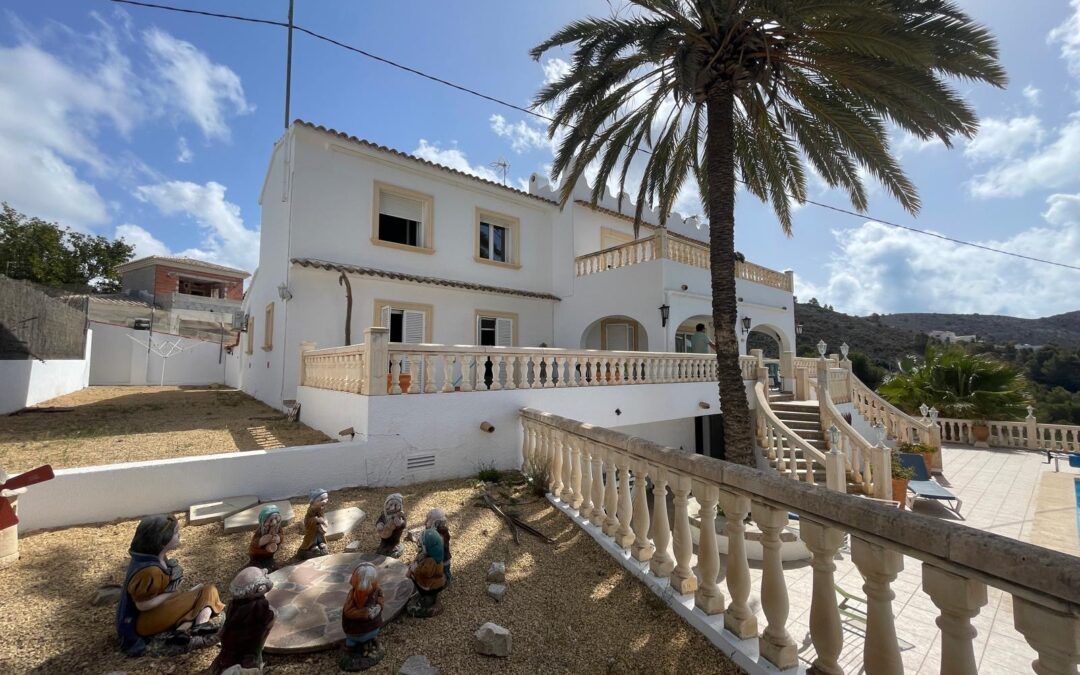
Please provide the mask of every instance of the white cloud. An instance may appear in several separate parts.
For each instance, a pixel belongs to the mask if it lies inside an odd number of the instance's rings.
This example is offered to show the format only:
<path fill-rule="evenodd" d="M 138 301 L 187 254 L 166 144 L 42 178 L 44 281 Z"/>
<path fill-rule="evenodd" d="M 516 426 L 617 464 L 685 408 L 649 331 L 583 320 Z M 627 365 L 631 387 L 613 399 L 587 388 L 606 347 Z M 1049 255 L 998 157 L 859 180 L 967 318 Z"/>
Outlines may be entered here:
<path fill-rule="evenodd" d="M 1043 131 L 1040 119 L 1034 115 L 1008 119 L 987 118 L 981 121 L 977 136 L 968 143 L 964 151 L 965 155 L 976 161 L 983 161 L 1012 158 L 1027 146 L 1039 144 L 1043 135 Z"/>
<path fill-rule="evenodd" d="M 848 313 L 860 314 L 917 311 L 999 314 L 1033 317 L 1050 315 L 1076 309 L 1075 289 L 1080 278 L 1078 271 L 1027 261 L 945 241 L 870 221 L 854 229 L 833 231 L 840 248 L 827 266 L 830 278 L 820 286 L 797 279 L 797 295 L 804 299 L 814 296 Z M 1048 198 L 1043 222 L 1001 240 L 980 241 L 982 245 L 1071 264 L 1080 259 L 1080 194 L 1056 194 Z"/>
<path fill-rule="evenodd" d="M 491 129 L 497 136 L 509 139 L 513 150 L 519 154 L 532 149 L 551 148 L 545 129 L 535 127 L 521 120 L 515 123 L 509 123 L 502 115 L 494 114 L 489 119 Z"/>
<path fill-rule="evenodd" d="M 258 264 L 259 232 L 245 227 L 239 207 L 225 199 L 225 186 L 212 181 L 201 185 L 196 183 L 184 181 L 170 181 L 157 184 L 142 186 L 135 191 L 135 197 L 154 206 L 165 215 L 184 214 L 194 220 L 201 230 L 202 240 L 199 246 L 182 251 L 177 254 L 206 260 L 247 270 L 254 270 Z"/>
<path fill-rule="evenodd" d="M 556 57 L 547 60 L 542 65 L 544 76 L 544 83 L 549 84 L 559 80 L 570 72 L 570 64 L 561 58 Z"/>
<path fill-rule="evenodd" d="M 1030 84 L 1021 91 L 1026 100 L 1034 107 L 1039 107 L 1041 103 L 1040 100 L 1041 90 Z"/>
<path fill-rule="evenodd" d="M 1049 44 L 1061 43 L 1061 57 L 1066 63 L 1070 73 L 1075 77 L 1080 78 L 1080 0 L 1071 0 L 1072 13 L 1065 21 L 1050 32 L 1047 39 Z"/>
<path fill-rule="evenodd" d="M 253 111 L 255 107 L 246 100 L 240 78 L 236 73 L 226 66 L 212 62 L 207 55 L 188 42 L 178 39 L 159 29 L 153 28 L 143 33 L 143 38 L 158 74 L 166 85 L 164 96 L 179 107 L 201 130 L 206 138 L 228 139 L 230 132 L 225 118 L 230 114 L 245 114 Z"/>
<path fill-rule="evenodd" d="M 1007 160 L 995 166 L 985 173 L 974 177 L 970 185 L 971 193 L 977 197 L 1017 197 L 1036 189 L 1059 189 L 1076 183 L 1080 177 L 1080 113 L 1073 113 L 1066 124 L 1057 130 L 1057 138 L 1048 145 L 1038 147 L 1034 152 L 1027 156 Z"/>
<path fill-rule="evenodd" d="M 420 139 L 419 145 L 412 153 L 420 158 L 491 181 L 501 182 L 501 178 L 491 169 L 482 165 L 474 166 L 470 164 L 464 152 L 456 147 L 441 149 L 438 144 L 430 143 L 425 139 Z"/>
<path fill-rule="evenodd" d="M 167 246 L 142 227 L 132 224 L 121 224 L 115 228 L 113 238 L 123 238 L 126 243 L 134 247 L 134 258 L 140 258 L 155 255 L 171 255 Z"/>
<path fill-rule="evenodd" d="M 187 140 L 184 136 L 179 136 L 177 143 L 178 147 L 176 161 L 180 163 L 189 163 L 193 160 L 194 155 L 189 146 Z"/>

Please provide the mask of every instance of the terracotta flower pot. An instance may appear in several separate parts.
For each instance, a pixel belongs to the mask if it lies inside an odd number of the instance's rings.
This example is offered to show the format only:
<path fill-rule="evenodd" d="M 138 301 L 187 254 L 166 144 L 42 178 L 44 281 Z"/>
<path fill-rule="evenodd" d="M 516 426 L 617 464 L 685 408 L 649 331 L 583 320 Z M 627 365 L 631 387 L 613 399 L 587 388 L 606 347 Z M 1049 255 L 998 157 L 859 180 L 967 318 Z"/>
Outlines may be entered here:
<path fill-rule="evenodd" d="M 898 501 L 901 509 L 906 509 L 907 499 L 907 491 L 909 479 L 900 479 L 892 478 L 892 497 L 894 501 Z"/>
<path fill-rule="evenodd" d="M 399 386 L 402 393 L 407 393 L 411 385 L 411 374 L 403 373 L 399 375 Z M 392 374 L 387 373 L 387 393 L 391 393 L 393 387 L 392 378 Z"/>
<path fill-rule="evenodd" d="M 988 425 L 973 425 L 971 428 L 973 436 L 976 442 L 985 443 L 988 441 L 990 434 L 990 429 Z"/>

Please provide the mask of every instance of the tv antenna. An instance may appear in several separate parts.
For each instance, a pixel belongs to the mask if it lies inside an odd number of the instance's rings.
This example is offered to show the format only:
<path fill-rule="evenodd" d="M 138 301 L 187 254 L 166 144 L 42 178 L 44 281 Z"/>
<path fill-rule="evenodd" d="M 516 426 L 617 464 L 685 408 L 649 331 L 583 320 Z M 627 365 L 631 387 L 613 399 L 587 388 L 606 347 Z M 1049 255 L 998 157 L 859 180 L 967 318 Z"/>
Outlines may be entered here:
<path fill-rule="evenodd" d="M 490 167 L 501 173 L 501 178 L 503 185 L 506 185 L 508 173 L 510 166 L 509 162 L 505 158 L 501 157 L 499 159 L 489 164 Z"/>

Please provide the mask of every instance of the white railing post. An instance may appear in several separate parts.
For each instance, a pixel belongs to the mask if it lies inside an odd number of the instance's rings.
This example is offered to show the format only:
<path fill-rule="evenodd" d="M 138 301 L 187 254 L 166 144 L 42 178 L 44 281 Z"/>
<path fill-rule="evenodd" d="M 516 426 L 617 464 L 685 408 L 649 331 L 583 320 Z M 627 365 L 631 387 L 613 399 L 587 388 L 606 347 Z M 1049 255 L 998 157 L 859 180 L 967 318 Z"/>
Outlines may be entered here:
<path fill-rule="evenodd" d="M 892 472 L 891 449 L 883 444 L 879 444 L 871 447 L 871 474 L 873 486 L 873 496 L 878 499 L 885 500 L 890 500 L 894 499 L 892 492 Z M 906 499 L 906 495 L 898 495 L 895 499 L 901 501 Z"/>
<path fill-rule="evenodd" d="M 668 472 L 663 467 L 650 467 L 650 474 L 653 479 L 653 506 L 651 538 L 655 547 L 654 553 L 650 560 L 650 570 L 653 575 L 663 578 L 669 578 L 676 564 L 669 550 L 671 543 L 671 531 L 667 511 L 667 498 Z"/>
<path fill-rule="evenodd" d="M 647 484 L 648 466 L 647 462 L 639 460 L 634 465 L 634 475 L 635 481 L 633 499 L 633 515 L 632 524 L 635 537 L 632 549 L 632 554 L 635 559 L 642 562 L 649 561 L 655 552 L 655 548 L 649 537 L 650 525 L 650 517 L 648 505 Z"/>
<path fill-rule="evenodd" d="M 780 373 L 783 391 L 794 393 L 796 384 L 795 379 L 794 352 L 790 351 L 782 351 L 780 355 Z"/>
<path fill-rule="evenodd" d="M 681 594 L 688 594 L 697 590 L 697 580 L 692 567 L 693 545 L 689 519 L 688 504 L 692 484 L 691 477 L 677 474 L 672 482 L 674 518 L 673 548 L 676 561 L 670 580 L 672 587 Z"/>
<path fill-rule="evenodd" d="M 1014 595 L 1013 600 L 1014 627 L 1024 635 L 1027 642 L 1039 656 L 1032 664 L 1033 671 L 1038 675 L 1075 675 L 1077 664 L 1080 660 L 1080 620 L 1075 616 L 1061 613 Z"/>
<path fill-rule="evenodd" d="M 373 326 L 365 329 L 363 333 L 365 348 L 364 371 L 362 389 L 368 396 L 379 396 L 388 394 L 387 379 L 389 359 L 389 328 Z"/>
<path fill-rule="evenodd" d="M 619 526 L 618 515 L 618 471 L 616 461 L 616 452 L 610 448 L 605 448 L 605 510 L 606 516 L 603 526 L 603 532 L 608 536 L 614 538 L 618 531 Z"/>
<path fill-rule="evenodd" d="M 570 506 L 576 510 L 579 510 L 583 500 L 582 493 L 582 460 L 581 443 L 580 439 L 568 434 L 568 444 L 571 461 L 571 469 L 570 476 L 571 492 L 569 500 Z"/>
<path fill-rule="evenodd" d="M 740 639 L 749 639 L 757 636 L 757 618 L 748 603 L 751 589 L 751 576 L 745 548 L 745 526 L 744 521 L 751 509 L 749 498 L 743 495 L 721 490 L 720 499 L 726 520 L 725 531 L 728 538 L 728 548 L 726 572 L 726 582 L 731 601 L 724 613 L 724 627 Z"/>
<path fill-rule="evenodd" d="M 563 482 L 562 478 L 563 474 L 563 432 L 548 427 L 547 431 L 549 454 L 551 458 L 551 488 L 550 492 L 553 497 L 560 498 L 563 493 Z"/>
<path fill-rule="evenodd" d="M 892 601 L 895 597 L 890 585 L 903 568 L 903 556 L 899 553 L 854 536 L 851 539 L 851 558 L 865 580 L 863 588 L 867 598 L 867 623 L 864 652 L 865 672 L 883 675 L 903 675 L 904 670 L 895 628 Z"/>
<path fill-rule="evenodd" d="M 786 629 L 786 623 L 789 613 L 789 602 L 781 555 L 780 533 L 788 521 L 788 510 L 776 508 L 754 501 L 752 505 L 753 520 L 762 532 L 761 542 L 763 549 L 761 592 L 762 608 L 767 620 L 767 625 L 759 639 L 759 649 L 762 656 L 780 670 L 791 668 L 797 664 L 797 646 Z"/>
<path fill-rule="evenodd" d="M 597 444 L 589 440 L 592 462 L 592 485 L 591 496 L 593 503 L 593 507 L 590 517 L 590 522 L 597 527 L 602 527 L 606 521 L 604 485 L 603 479 L 604 461 L 604 450 Z"/>
<path fill-rule="evenodd" d="M 301 386 L 310 386 L 307 382 L 306 353 L 316 349 L 316 343 L 311 341 L 302 341 L 300 344 L 300 361 L 299 366 L 298 381 Z"/>
<path fill-rule="evenodd" d="M 1034 414 L 1034 409 L 1031 405 L 1027 407 L 1028 413 L 1025 419 L 1025 428 L 1027 436 L 1026 443 L 1026 448 L 1033 450 L 1039 449 L 1038 436 L 1038 425 L 1037 420 Z"/>
<path fill-rule="evenodd" d="M 635 541 L 635 534 L 631 526 L 633 514 L 633 507 L 631 495 L 630 476 L 630 458 L 625 455 L 617 454 L 617 464 L 620 480 L 617 508 L 617 514 L 618 525 L 614 537 L 617 544 L 624 549 L 629 549 Z"/>
<path fill-rule="evenodd" d="M 844 540 L 844 531 L 828 527 L 808 519 L 801 519 L 800 524 L 800 537 L 812 554 L 813 581 L 810 617 L 810 634 L 817 656 L 812 665 L 814 672 L 823 675 L 844 675 L 838 661 L 843 645 L 842 628 L 834 582 L 835 556 Z"/>
<path fill-rule="evenodd" d="M 592 471 L 592 449 L 590 441 L 583 439 L 579 439 L 580 481 L 581 491 L 578 512 L 582 518 L 589 519 L 593 511 L 593 503 L 592 492 L 593 488 Z"/>
<path fill-rule="evenodd" d="M 716 531 L 716 508 L 719 497 L 719 490 L 715 485 L 693 481 L 693 492 L 699 503 L 699 522 L 698 571 L 701 579 L 695 597 L 695 607 L 708 615 L 714 615 L 723 612 L 725 608 L 725 597 L 716 581 L 719 571 L 719 552 Z"/>
<path fill-rule="evenodd" d="M 951 675 L 977 675 L 978 671 L 973 642 L 978 633 L 970 622 L 987 603 L 986 584 L 944 570 L 923 562 L 922 569 L 923 589 L 942 613 L 935 621 L 941 632 L 941 673 Z"/>

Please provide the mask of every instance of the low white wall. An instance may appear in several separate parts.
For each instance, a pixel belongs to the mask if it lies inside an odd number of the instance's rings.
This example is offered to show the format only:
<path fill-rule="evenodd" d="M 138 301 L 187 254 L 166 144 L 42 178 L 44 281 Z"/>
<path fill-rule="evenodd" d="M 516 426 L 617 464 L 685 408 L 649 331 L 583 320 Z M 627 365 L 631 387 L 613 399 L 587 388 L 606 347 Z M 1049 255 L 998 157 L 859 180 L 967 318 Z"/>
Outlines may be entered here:
<path fill-rule="evenodd" d="M 93 331 L 87 331 L 85 350 L 87 355 L 82 359 L 40 361 L 35 359 L 17 360 L 0 360 L 0 414 L 10 413 L 60 396 L 78 391 L 87 386 L 90 375 L 90 357 L 93 341 Z"/>
<path fill-rule="evenodd" d="M 226 382 L 226 360 L 221 344 L 197 340 L 165 333 L 136 330 L 123 326 L 92 322 L 97 335 L 91 355 L 89 383 L 95 385 L 189 385 L 222 384 Z M 161 355 L 172 352 L 172 356 L 166 358 Z"/>
<path fill-rule="evenodd" d="M 55 479 L 31 487 L 20 499 L 20 528 L 25 531 L 138 517 L 148 514 L 186 510 L 192 504 L 230 496 L 251 494 L 267 500 L 305 495 L 315 487 L 331 490 L 360 486 L 400 485 L 415 482 L 406 470 L 405 443 L 394 437 L 350 443 L 339 443 L 270 450 L 264 450 L 57 470 Z"/>

